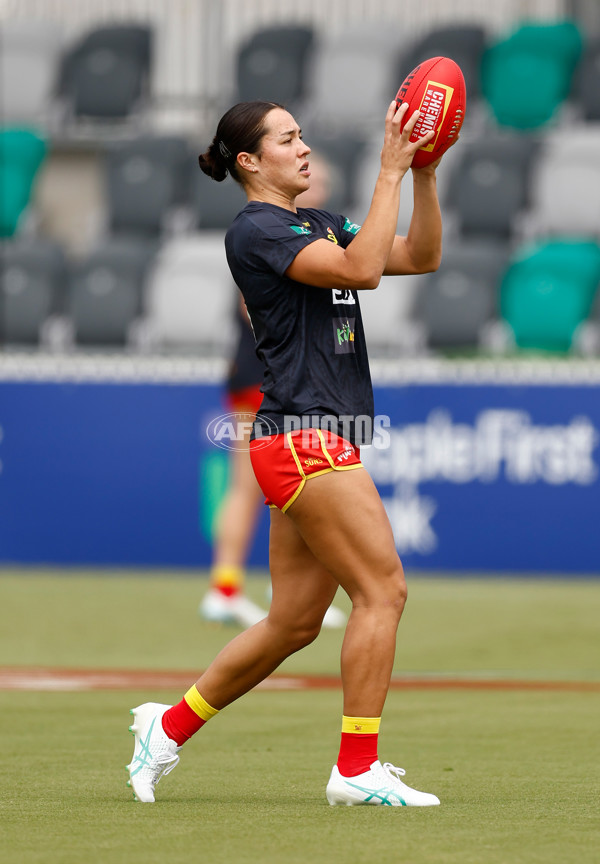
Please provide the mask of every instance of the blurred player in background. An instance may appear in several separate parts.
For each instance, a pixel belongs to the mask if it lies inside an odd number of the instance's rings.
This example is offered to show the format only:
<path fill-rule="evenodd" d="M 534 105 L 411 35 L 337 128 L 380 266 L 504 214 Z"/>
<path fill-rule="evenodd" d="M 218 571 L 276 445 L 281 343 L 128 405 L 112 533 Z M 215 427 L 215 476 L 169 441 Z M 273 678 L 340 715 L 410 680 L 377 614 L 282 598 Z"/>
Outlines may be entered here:
<path fill-rule="evenodd" d="M 248 598 L 244 590 L 246 565 L 264 497 L 256 479 L 249 455 L 249 432 L 240 447 L 230 451 L 228 486 L 216 520 L 213 561 L 210 577 L 210 585 L 199 606 L 198 612 L 204 620 L 249 627 L 266 617 L 267 611 Z M 235 347 L 226 383 L 227 412 L 244 414 L 244 421 L 249 420 L 258 412 L 263 396 L 260 388 L 263 382 L 264 366 L 256 354 L 256 345 L 243 297 L 239 298 L 234 314 L 236 333 Z M 297 206 L 321 208 L 326 205 L 331 193 L 331 186 L 334 170 L 324 155 L 312 151 L 311 156 L 311 186 L 297 198 Z M 346 615 L 332 604 L 327 611 L 322 625 L 327 628 L 342 628 L 346 621 Z"/>
<path fill-rule="evenodd" d="M 243 185 L 248 201 L 226 234 L 226 249 L 229 266 L 246 302 L 265 370 L 262 401 L 250 444 L 253 468 L 270 507 L 270 568 L 273 596 L 268 616 L 230 641 L 176 706 L 149 702 L 132 709 L 135 744 L 128 774 L 136 799 L 153 803 L 156 783 L 179 763 L 179 749 L 217 713 L 259 684 L 293 653 L 314 641 L 339 585 L 353 603 L 341 651 L 343 706 L 340 749 L 325 792 L 330 805 L 430 806 L 439 804 L 438 798 L 403 784 L 404 770 L 378 759 L 378 733 L 394 662 L 397 633 L 406 598 L 406 583 L 387 514 L 375 485 L 361 464 L 359 446 L 371 440 L 362 431 L 365 419 L 374 418 L 373 396 L 358 294 L 377 287 L 382 275 L 425 273 L 437 269 L 441 259 L 442 228 L 435 173 L 438 162 L 413 172 L 413 214 L 406 238 L 395 235 L 402 181 L 418 148 L 432 141 L 434 131 L 411 143 L 418 110 L 407 119 L 408 105 L 392 102 L 387 111 L 380 169 L 369 211 L 362 227 L 342 215 L 318 209 L 296 209 L 296 199 L 311 186 L 310 151 L 294 118 L 280 104 L 257 102 L 235 105 L 221 118 L 214 141 L 200 159 L 201 170 L 219 182 L 229 173 Z M 311 717 L 305 728 L 306 747 L 320 734 L 319 717 Z M 290 426 L 290 419 L 310 421 L 310 427 Z"/>

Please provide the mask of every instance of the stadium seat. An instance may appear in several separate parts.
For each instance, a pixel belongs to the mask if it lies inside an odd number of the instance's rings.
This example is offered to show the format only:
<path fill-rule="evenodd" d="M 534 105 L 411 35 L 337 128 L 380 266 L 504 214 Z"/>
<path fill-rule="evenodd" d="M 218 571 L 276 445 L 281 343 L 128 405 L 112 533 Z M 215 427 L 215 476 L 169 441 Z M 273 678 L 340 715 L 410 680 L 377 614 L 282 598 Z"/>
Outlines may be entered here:
<path fill-rule="evenodd" d="M 405 276 L 385 276 L 376 290 L 358 292 L 366 340 L 370 358 L 392 358 L 402 356 L 412 356 L 422 352 L 424 345 L 424 331 L 414 319 L 413 311 L 418 294 L 422 289 L 424 276 Z"/>
<path fill-rule="evenodd" d="M 190 202 L 196 227 L 202 230 L 214 230 L 227 229 L 237 214 L 246 205 L 246 197 L 238 183 L 229 177 L 221 182 L 216 182 L 202 172 L 195 161 L 192 171 L 190 187 Z"/>
<path fill-rule="evenodd" d="M 585 320 L 577 327 L 573 335 L 572 352 L 576 354 L 591 357 L 600 357 L 600 281 L 593 299 L 589 314 Z"/>
<path fill-rule="evenodd" d="M 419 63 L 431 57 L 444 56 L 451 58 L 461 67 L 465 80 L 468 106 L 470 100 L 480 98 L 480 71 L 482 55 L 487 43 L 486 30 L 480 24 L 462 24 L 437 27 L 429 31 L 422 37 L 414 42 L 402 57 L 396 76 L 399 83 Z"/>
<path fill-rule="evenodd" d="M 513 232 L 516 217 L 525 209 L 529 202 L 530 172 L 532 161 L 537 149 L 537 142 L 529 136 L 512 134 L 485 138 L 480 137 L 460 143 L 457 148 L 457 159 L 454 165 L 446 197 L 447 206 L 457 214 L 459 231 L 463 236 L 484 235 L 507 239 Z"/>
<path fill-rule="evenodd" d="M 565 352 L 571 350 L 575 330 L 588 318 L 600 280 L 600 247 L 595 243 L 570 238 L 528 245 L 521 248 L 504 275 L 500 291 L 500 313 L 514 335 L 516 345 L 521 348 Z"/>
<path fill-rule="evenodd" d="M 0 102 L 3 124 L 26 123 L 44 127 L 50 119 L 51 107 L 56 85 L 62 46 L 62 30 L 50 21 L 38 21 L 26 19 L 16 20 L 8 19 L 0 22 Z"/>
<path fill-rule="evenodd" d="M 547 124 L 555 115 L 570 91 L 574 72 L 582 50 L 582 37 L 575 23 L 568 20 L 550 24 L 525 24 L 519 27 L 507 38 L 488 45 L 482 56 L 482 92 L 498 125 L 522 129 L 533 129 Z"/>
<path fill-rule="evenodd" d="M 303 109 L 302 124 L 308 140 L 310 133 L 328 134 L 350 130 L 358 136 L 371 136 L 374 128 L 382 130 L 385 113 L 401 82 L 393 79 L 404 44 L 396 23 L 376 22 L 363 22 L 360 27 L 355 26 L 322 31 L 319 35 L 309 72 L 308 99 Z"/>
<path fill-rule="evenodd" d="M 374 189 L 381 165 L 381 155 L 382 138 L 381 134 L 376 134 L 367 141 L 360 151 L 360 156 L 357 160 L 352 183 L 353 196 L 350 205 L 350 212 L 346 214 L 356 222 L 362 223 L 367 215 L 371 204 Z M 462 138 L 460 143 L 447 151 L 437 172 L 437 183 L 438 195 L 441 202 L 445 201 L 449 195 L 448 188 L 454 172 L 454 166 L 459 158 L 463 143 Z M 413 210 L 413 179 L 411 170 L 405 174 L 402 182 L 399 213 L 397 224 L 397 232 L 404 235 L 408 230 Z"/>
<path fill-rule="evenodd" d="M 152 33 L 149 27 L 138 25 L 122 26 L 116 25 L 96 28 L 88 33 L 74 46 L 63 55 L 60 78 L 60 93 L 67 101 L 69 109 L 75 118 L 86 117 L 100 119 L 124 119 L 133 113 L 147 96 L 150 70 Z"/>
<path fill-rule="evenodd" d="M 308 134 L 304 136 L 313 153 L 322 155 L 330 165 L 331 175 L 331 194 L 329 199 L 323 206 L 330 210 L 338 212 L 344 212 L 355 203 L 357 194 L 357 176 L 361 159 L 365 150 L 365 141 L 363 136 L 356 136 L 350 132 L 326 134 L 322 131 Z"/>
<path fill-rule="evenodd" d="M 35 345 L 40 342 L 41 328 L 49 316 L 62 310 L 66 288 L 66 263 L 61 247 L 47 240 L 28 239 L 6 242 L 0 247 L 0 341 L 10 345 Z"/>
<path fill-rule="evenodd" d="M 531 188 L 531 204 L 526 214 L 524 230 L 528 238 L 542 238 L 566 234 L 600 239 L 600 165 L 598 159 L 600 152 L 600 127 L 595 124 L 582 124 L 569 130 L 568 135 L 561 127 L 545 138 L 543 148 L 533 166 Z"/>
<path fill-rule="evenodd" d="M 34 179 L 46 156 L 46 144 L 39 134 L 24 128 L 4 128 L 0 132 L 0 237 L 11 237 L 17 232 L 22 215 L 30 202 Z"/>
<path fill-rule="evenodd" d="M 313 28 L 309 26 L 294 25 L 270 27 L 258 30 L 238 49 L 236 61 L 236 74 L 238 101 L 266 100 L 280 103 L 291 107 L 305 96 L 306 67 L 314 37 Z"/>
<path fill-rule="evenodd" d="M 232 336 L 231 313 L 237 292 L 226 261 L 223 231 L 204 231 L 200 233 L 174 239 L 164 244 L 156 261 L 146 292 L 146 323 L 150 341 L 158 350 L 188 352 L 212 356 L 224 356 L 229 348 Z"/>
<path fill-rule="evenodd" d="M 582 120 L 589 122 L 600 122 L 600 36 L 589 40 L 586 44 L 583 55 L 576 71 L 572 95 L 573 100 L 580 109 Z"/>
<path fill-rule="evenodd" d="M 354 181 L 355 195 L 355 205 L 352 213 L 347 214 L 356 222 L 362 223 L 367 215 L 372 201 L 374 187 L 381 167 L 381 151 L 382 139 L 381 135 L 376 135 L 367 141 L 356 169 L 356 176 Z M 412 175 L 410 171 L 403 177 L 397 231 L 402 234 L 406 234 L 413 208 Z"/>
<path fill-rule="evenodd" d="M 183 202 L 190 169 L 190 156 L 187 141 L 176 137 L 140 137 L 114 145 L 106 153 L 106 190 L 110 230 L 115 233 L 125 232 L 130 234 L 159 235 L 165 226 L 164 221 L 170 210 Z"/>
<path fill-rule="evenodd" d="M 508 261 L 508 249 L 505 243 L 484 240 L 453 244 L 446 249 L 439 270 L 424 277 L 415 307 L 416 317 L 424 326 L 426 343 L 429 348 L 445 351 L 472 351 L 482 346 L 486 328 L 498 318 L 497 304 L 498 288 Z"/>
<path fill-rule="evenodd" d="M 95 250 L 83 261 L 73 268 L 69 289 L 68 313 L 73 326 L 74 341 L 77 345 L 112 346 L 126 346 L 129 340 L 131 326 L 141 315 L 145 281 L 155 253 L 154 244 L 120 238 L 110 240 Z"/>

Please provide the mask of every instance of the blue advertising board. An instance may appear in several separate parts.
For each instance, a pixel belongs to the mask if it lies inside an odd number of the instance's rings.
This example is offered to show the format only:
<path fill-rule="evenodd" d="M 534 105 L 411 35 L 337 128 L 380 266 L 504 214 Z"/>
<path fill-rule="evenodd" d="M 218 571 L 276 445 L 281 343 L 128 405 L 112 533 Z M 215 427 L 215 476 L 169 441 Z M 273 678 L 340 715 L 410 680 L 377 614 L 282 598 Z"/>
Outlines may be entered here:
<path fill-rule="evenodd" d="M 363 460 L 378 487 L 391 521 L 398 549 L 406 566 L 436 570 L 600 572 L 600 484 L 599 480 L 600 390 L 587 386 L 479 385 L 386 387 L 376 391 L 377 412 L 391 418 L 384 440 L 363 451 Z"/>
<path fill-rule="evenodd" d="M 426 380 L 422 378 L 375 385 L 376 423 L 373 445 L 363 449 L 363 459 L 384 500 L 403 562 L 408 570 L 600 574 L 600 381 L 517 380 Z M 212 523 L 225 487 L 228 458 L 206 435 L 207 427 L 225 410 L 219 381 L 161 375 L 100 376 L 0 377 L 0 563 L 177 567 L 205 567 L 210 563 Z M 267 566 L 268 511 L 265 507 L 249 565 Z"/>

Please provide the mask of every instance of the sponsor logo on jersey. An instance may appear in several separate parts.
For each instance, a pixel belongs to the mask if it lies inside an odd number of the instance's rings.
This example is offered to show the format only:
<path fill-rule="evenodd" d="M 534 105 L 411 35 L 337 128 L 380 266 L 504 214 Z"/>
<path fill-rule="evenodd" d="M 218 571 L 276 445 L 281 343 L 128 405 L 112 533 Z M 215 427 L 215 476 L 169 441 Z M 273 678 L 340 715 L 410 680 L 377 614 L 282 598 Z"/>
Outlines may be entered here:
<path fill-rule="evenodd" d="M 356 300 L 352 293 L 349 289 L 332 289 L 332 303 L 335 305 L 341 304 L 344 305 L 356 305 Z"/>
<path fill-rule="evenodd" d="M 309 227 L 297 225 L 292 225 L 290 229 L 299 235 L 308 235 L 312 233 Z"/>
<path fill-rule="evenodd" d="M 338 240 L 332 228 L 328 226 L 326 230 L 327 232 L 327 239 L 337 245 L 338 244 Z"/>
<path fill-rule="evenodd" d="M 354 331 L 355 327 L 355 318 L 333 318 L 333 323 L 335 350 L 336 354 L 355 353 L 355 335 Z"/>
<path fill-rule="evenodd" d="M 344 451 L 336 457 L 336 461 L 340 462 L 341 461 L 346 461 L 353 454 L 353 450 L 351 449 L 347 449 Z"/>
<path fill-rule="evenodd" d="M 342 229 L 346 231 L 355 235 L 357 234 L 361 227 L 362 226 L 352 222 L 346 217 L 345 223 Z"/>

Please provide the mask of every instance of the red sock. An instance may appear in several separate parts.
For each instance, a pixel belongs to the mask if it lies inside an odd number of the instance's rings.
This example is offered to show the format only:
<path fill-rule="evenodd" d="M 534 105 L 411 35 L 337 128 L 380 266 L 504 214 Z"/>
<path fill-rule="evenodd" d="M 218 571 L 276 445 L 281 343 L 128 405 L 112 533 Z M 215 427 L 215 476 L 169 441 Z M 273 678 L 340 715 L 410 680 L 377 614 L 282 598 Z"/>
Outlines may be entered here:
<path fill-rule="evenodd" d="M 166 711 L 162 718 L 162 726 L 165 734 L 179 746 L 183 745 L 193 735 L 213 716 L 218 713 L 217 709 L 212 708 L 202 697 L 194 685 L 185 695 L 181 701 Z"/>
<path fill-rule="evenodd" d="M 368 770 L 373 762 L 378 760 L 378 735 L 380 718 L 361 718 L 344 716 L 342 724 L 341 744 L 337 762 L 337 766 L 342 776 L 349 777 L 356 776 Z"/>
<path fill-rule="evenodd" d="M 165 712 L 162 719 L 162 723 L 163 729 L 168 737 L 173 740 L 180 746 L 184 743 L 204 725 L 206 721 L 198 716 L 189 706 L 183 698 L 180 702 Z"/>
<path fill-rule="evenodd" d="M 241 567 L 229 565 L 215 565 L 212 570 L 210 580 L 212 588 L 218 591 L 228 598 L 241 593 L 244 582 L 244 571 Z"/>

